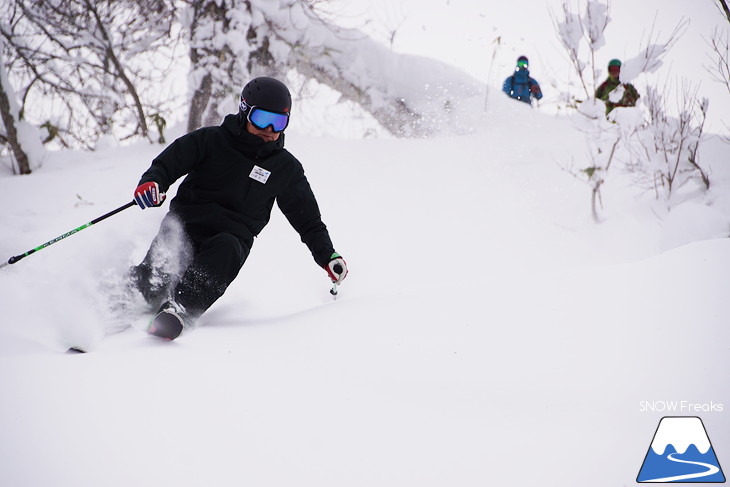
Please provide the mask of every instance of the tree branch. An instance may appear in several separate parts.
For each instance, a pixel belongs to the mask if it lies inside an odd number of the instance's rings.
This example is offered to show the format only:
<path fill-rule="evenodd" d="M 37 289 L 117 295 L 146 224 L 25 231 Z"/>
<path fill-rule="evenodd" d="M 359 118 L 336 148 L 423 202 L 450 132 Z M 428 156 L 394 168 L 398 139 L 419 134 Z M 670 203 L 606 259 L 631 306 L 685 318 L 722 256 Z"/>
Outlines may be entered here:
<path fill-rule="evenodd" d="M 730 21 L 730 8 L 726 0 L 718 0 L 720 7 L 724 13 L 728 20 L 729 23 Z"/>

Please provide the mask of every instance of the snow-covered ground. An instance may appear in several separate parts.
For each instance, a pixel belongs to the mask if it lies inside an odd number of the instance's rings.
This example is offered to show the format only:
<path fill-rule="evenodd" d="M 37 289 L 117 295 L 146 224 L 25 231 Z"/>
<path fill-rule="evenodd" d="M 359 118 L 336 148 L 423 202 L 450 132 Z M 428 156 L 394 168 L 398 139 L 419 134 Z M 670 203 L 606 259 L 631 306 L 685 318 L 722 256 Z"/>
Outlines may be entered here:
<path fill-rule="evenodd" d="M 128 266 L 141 260 L 166 209 L 130 209 L 0 271 L 0 486 L 357 486 L 632 486 L 660 418 L 666 415 L 701 415 L 721 465 L 730 465 L 730 307 L 730 173 L 726 145 L 716 138 L 706 140 L 701 158 L 711 167 L 712 189 L 700 197 L 689 186 L 680 191 L 670 209 L 650 191 L 641 194 L 618 169 L 603 187 L 604 222 L 597 226 L 590 217 L 590 190 L 560 167 L 585 158 L 585 141 L 568 119 L 550 117 L 494 94 L 491 110 L 471 136 L 419 140 L 349 140 L 288 134 L 287 147 L 303 162 L 338 250 L 351 268 L 335 302 L 329 294 L 329 282 L 277 209 L 234 285 L 204 316 L 198 329 L 174 342 L 157 341 L 140 330 L 146 319 L 135 319 L 128 330 L 105 337 L 104 287 Z M 140 145 L 89 152 L 54 152 L 32 176 L 12 176 L 6 166 L 0 169 L 0 258 L 4 261 L 130 201 L 137 180 L 161 146 Z M 644 411 L 647 401 L 685 401 L 700 406 L 676 411 Z M 71 345 L 87 346 L 91 353 L 74 355 L 63 353 Z"/>

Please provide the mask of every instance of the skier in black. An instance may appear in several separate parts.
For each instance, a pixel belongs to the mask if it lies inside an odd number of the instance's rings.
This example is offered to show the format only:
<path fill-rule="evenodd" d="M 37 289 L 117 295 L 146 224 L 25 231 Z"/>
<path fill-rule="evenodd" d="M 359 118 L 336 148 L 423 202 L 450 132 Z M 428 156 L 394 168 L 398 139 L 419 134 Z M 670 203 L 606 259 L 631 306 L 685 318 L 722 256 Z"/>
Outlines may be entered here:
<path fill-rule="evenodd" d="M 160 229 L 143 261 L 131 269 L 132 282 L 150 304 L 162 303 L 148 330 L 151 334 L 173 340 L 218 299 L 237 275 L 251 250 L 254 238 L 267 224 L 275 201 L 311 252 L 316 263 L 325 269 L 333 282 L 339 284 L 348 274 L 346 263 L 335 250 L 300 162 L 284 148 L 284 131 L 288 124 L 291 107 L 291 96 L 285 85 L 274 78 L 260 77 L 252 80 L 243 88 L 238 113 L 227 115 L 221 125 L 198 129 L 177 139 L 153 160 L 151 167 L 143 174 L 134 193 L 135 200 L 141 209 L 161 205 L 171 184 L 186 175 L 170 205 L 170 210 L 163 220 Z"/>

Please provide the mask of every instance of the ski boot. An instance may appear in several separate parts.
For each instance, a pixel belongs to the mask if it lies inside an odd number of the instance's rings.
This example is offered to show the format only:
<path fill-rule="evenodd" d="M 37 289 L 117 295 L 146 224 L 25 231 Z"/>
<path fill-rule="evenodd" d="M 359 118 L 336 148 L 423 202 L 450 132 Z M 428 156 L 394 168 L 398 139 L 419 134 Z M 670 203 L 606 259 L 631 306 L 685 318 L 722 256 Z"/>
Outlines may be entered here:
<path fill-rule="evenodd" d="M 185 326 L 185 313 L 183 309 L 175 303 L 168 301 L 163 304 L 156 315 L 152 320 L 147 330 L 149 334 L 168 340 L 174 340 L 181 334 Z"/>

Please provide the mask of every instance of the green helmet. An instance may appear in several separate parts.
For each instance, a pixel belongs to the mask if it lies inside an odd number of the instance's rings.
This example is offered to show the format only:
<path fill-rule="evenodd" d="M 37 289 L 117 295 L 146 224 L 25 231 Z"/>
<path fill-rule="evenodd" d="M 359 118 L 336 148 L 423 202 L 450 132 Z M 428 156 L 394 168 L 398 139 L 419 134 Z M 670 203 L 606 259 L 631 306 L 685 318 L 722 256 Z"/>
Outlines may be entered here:
<path fill-rule="evenodd" d="M 618 66 L 616 67 L 621 67 L 622 64 L 620 60 L 616 59 L 609 60 L 608 67 Z"/>

